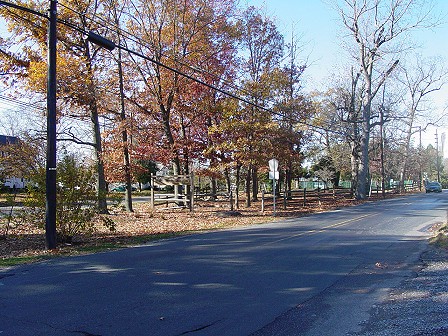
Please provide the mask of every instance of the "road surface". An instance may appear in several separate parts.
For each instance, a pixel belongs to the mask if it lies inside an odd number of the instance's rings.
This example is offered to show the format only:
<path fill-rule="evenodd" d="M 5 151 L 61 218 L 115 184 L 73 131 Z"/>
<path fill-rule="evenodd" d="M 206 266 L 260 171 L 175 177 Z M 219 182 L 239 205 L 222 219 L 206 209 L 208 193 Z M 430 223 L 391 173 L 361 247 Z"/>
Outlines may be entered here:
<path fill-rule="evenodd" d="M 340 335 L 359 330 L 359 323 L 367 319 L 369 309 L 393 286 L 406 277 L 426 244 L 429 229 L 432 225 L 446 221 L 448 193 L 436 194 L 421 194 L 345 208 L 340 210 L 250 227 L 194 235 L 160 241 L 143 246 L 93 255 L 65 258 L 0 270 L 0 335 L 63 335 L 164 335 Z"/>

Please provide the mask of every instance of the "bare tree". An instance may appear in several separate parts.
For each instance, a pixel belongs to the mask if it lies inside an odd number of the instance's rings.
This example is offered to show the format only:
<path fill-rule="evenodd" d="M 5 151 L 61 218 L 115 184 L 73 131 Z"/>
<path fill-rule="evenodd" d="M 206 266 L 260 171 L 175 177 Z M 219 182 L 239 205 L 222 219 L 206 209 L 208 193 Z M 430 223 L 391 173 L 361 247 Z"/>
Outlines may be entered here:
<path fill-rule="evenodd" d="M 411 139 L 414 134 L 421 131 L 426 127 L 423 125 L 415 126 L 416 120 L 428 120 L 427 116 L 430 106 L 428 96 L 435 92 L 440 90 L 446 82 L 448 74 L 447 70 L 443 68 L 442 63 L 439 59 L 424 59 L 417 55 L 414 62 L 409 63 L 405 66 L 400 66 L 400 72 L 396 79 L 405 87 L 405 95 L 403 95 L 403 102 L 406 108 L 405 125 L 405 138 L 403 159 L 400 174 L 400 182 L 401 188 L 403 188 L 407 173 L 409 164 L 411 145 Z"/>
<path fill-rule="evenodd" d="M 357 199 L 363 199 L 367 197 L 368 185 L 369 161 L 368 151 L 369 147 L 370 133 L 372 126 L 372 103 L 383 84 L 398 64 L 398 53 L 411 45 L 403 46 L 406 36 L 410 31 L 430 25 L 430 9 L 425 6 L 423 1 L 415 0 L 344 0 L 337 2 L 337 8 L 340 14 L 344 26 L 349 32 L 355 43 L 356 49 L 353 55 L 359 65 L 364 95 L 361 104 L 361 112 L 359 154 L 357 181 L 355 195 Z"/>

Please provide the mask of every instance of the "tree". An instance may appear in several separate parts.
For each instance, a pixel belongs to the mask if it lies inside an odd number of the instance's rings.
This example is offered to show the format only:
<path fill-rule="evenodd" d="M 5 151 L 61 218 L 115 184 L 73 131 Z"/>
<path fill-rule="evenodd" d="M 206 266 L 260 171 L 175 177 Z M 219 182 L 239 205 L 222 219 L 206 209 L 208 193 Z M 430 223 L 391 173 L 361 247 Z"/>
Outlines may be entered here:
<path fill-rule="evenodd" d="M 33 136 L 27 133 L 21 133 L 14 144 L 4 145 L 0 146 L 0 165 L 2 174 L 9 176 L 22 177 L 29 180 L 45 163 L 45 150 L 43 147 L 41 139 Z"/>
<path fill-rule="evenodd" d="M 363 95 L 363 90 L 358 86 L 360 74 L 352 70 L 348 79 L 341 78 L 334 88 L 330 88 L 328 91 L 314 97 L 317 114 L 313 121 L 314 128 L 319 140 L 324 148 L 327 155 L 334 155 L 335 149 L 339 149 L 343 143 L 348 154 L 346 157 L 349 161 L 338 160 L 340 168 L 345 167 L 347 173 L 351 178 L 351 187 L 353 192 L 357 184 L 359 171 L 360 153 L 360 146 L 361 138 L 360 134 L 361 112 L 361 103 Z"/>
<path fill-rule="evenodd" d="M 130 126 L 128 120 L 125 92 L 125 77 L 124 68 L 125 62 L 122 50 L 118 48 L 117 54 L 113 61 L 116 65 L 116 69 L 111 71 L 112 77 L 118 79 L 112 83 L 118 83 L 118 88 L 111 83 L 109 85 L 113 94 L 109 95 L 110 100 L 113 102 L 108 109 L 113 116 L 113 122 L 112 129 L 118 131 L 120 136 L 119 146 L 122 157 L 122 162 L 119 171 L 123 173 L 123 178 L 126 186 L 124 203 L 125 207 L 128 212 L 133 212 L 132 197 L 132 171 L 130 153 L 130 149 L 131 145 L 129 139 Z M 121 27 L 127 2 L 125 1 L 110 0 L 104 3 L 106 11 L 109 15 L 109 19 L 114 23 L 114 39 L 118 45 L 122 45 L 124 40 Z M 107 154 L 104 153 L 105 170 L 107 170 Z M 115 68 L 112 64 L 112 69 Z"/>
<path fill-rule="evenodd" d="M 312 166 L 312 170 L 315 176 L 322 180 L 324 183 L 326 188 L 328 188 L 328 185 L 331 181 L 333 188 L 337 185 L 338 175 L 334 166 L 334 162 L 330 156 L 324 156 L 320 158 L 318 163 Z"/>
<path fill-rule="evenodd" d="M 279 67 L 284 47 L 283 38 L 273 21 L 254 7 L 250 7 L 243 13 L 239 24 L 241 35 L 241 44 L 245 55 L 241 69 L 246 72 L 242 84 L 246 98 L 254 105 L 245 104 L 244 110 L 244 137 L 240 139 L 241 148 L 244 153 L 244 161 L 247 167 L 246 182 L 246 205 L 251 206 L 251 184 L 253 197 L 256 201 L 258 191 L 257 174 L 258 167 L 263 161 L 267 163 L 268 157 L 260 154 L 270 152 L 268 142 L 270 129 L 274 126 L 270 113 L 265 109 L 257 107 L 271 107 L 266 103 L 266 99 L 271 97 L 273 86 L 273 79 L 272 72 Z"/>
<path fill-rule="evenodd" d="M 136 175 L 136 179 L 140 184 L 140 188 L 142 184 L 151 183 L 151 187 L 153 188 L 152 182 L 152 178 L 156 173 L 158 170 L 157 164 L 154 162 L 150 160 L 138 160 L 139 168 L 141 168 L 137 170 Z"/>
<path fill-rule="evenodd" d="M 290 199 L 291 195 L 293 173 L 296 167 L 300 165 L 303 160 L 302 147 L 307 136 L 303 126 L 309 123 L 310 119 L 314 116 L 314 109 L 310 99 L 302 93 L 302 76 L 307 66 L 306 64 L 298 65 L 298 47 L 294 36 L 287 46 L 288 56 L 288 63 L 277 71 L 273 71 L 274 79 L 274 89 L 272 93 L 275 100 L 274 110 L 276 114 L 273 118 L 279 125 L 278 133 L 273 135 L 273 155 L 280 160 L 283 164 L 285 172 L 285 191 Z"/>
<path fill-rule="evenodd" d="M 164 159 L 169 158 L 172 162 L 173 174 L 189 174 L 191 160 L 204 149 L 203 138 L 207 131 L 207 116 L 201 101 L 209 91 L 206 87 L 181 76 L 179 72 L 200 76 L 203 81 L 209 83 L 215 80 L 213 75 L 200 69 L 226 64 L 229 51 L 234 48 L 232 36 L 233 32 L 231 20 L 234 16 L 234 1 L 214 0 L 215 1 L 195 0 L 181 2 L 160 0 L 149 2 L 132 2 L 132 20 L 128 25 L 136 37 L 146 42 L 133 45 L 139 52 L 150 57 L 145 59 L 133 57 L 134 75 L 137 79 L 133 101 L 157 133 L 155 139 L 162 139 L 152 145 L 163 149 Z M 178 71 L 168 70 L 165 66 L 170 67 Z M 179 192 L 176 185 L 175 192 Z"/>
<path fill-rule="evenodd" d="M 58 141 L 71 141 L 81 144 L 91 146 L 94 150 L 97 172 L 97 205 L 99 212 L 107 213 L 106 194 L 106 183 L 104 173 L 103 150 L 100 129 L 100 116 L 101 108 L 98 98 L 100 94 L 100 79 L 98 75 L 99 64 L 95 61 L 99 53 L 99 47 L 93 47 L 82 34 L 78 33 L 66 25 L 58 25 L 58 101 L 58 118 L 72 118 L 90 122 L 91 132 L 91 141 L 87 141 L 77 132 L 72 132 L 74 127 L 68 128 L 66 134 L 61 134 L 61 130 L 58 131 Z M 15 41 L 21 41 L 26 47 L 19 53 L 13 53 L 6 49 L 1 53 L 5 66 L 18 82 L 14 81 L 17 87 L 39 94 L 44 95 L 46 91 L 46 19 L 28 12 L 2 8 L 1 15 L 5 18 L 12 33 L 10 38 Z M 98 3 L 71 1 L 67 1 L 59 11 L 58 15 L 60 20 L 75 24 L 85 31 L 97 30 L 98 26 L 92 21 L 88 19 L 88 14 L 97 12 L 100 8 Z M 46 2 L 30 0 L 23 3 L 24 6 L 46 12 Z"/>
<path fill-rule="evenodd" d="M 354 55 L 360 69 L 364 94 L 361 105 L 362 118 L 360 124 L 360 143 L 356 190 L 356 198 L 364 199 L 367 195 L 369 164 L 369 145 L 372 116 L 372 103 L 383 84 L 398 64 L 397 54 L 402 49 L 398 43 L 401 37 L 412 30 L 425 26 L 429 21 L 429 10 L 426 11 L 422 1 L 414 0 L 378 0 L 373 3 L 367 0 L 345 0 L 337 7 L 344 25 L 348 30 L 356 45 L 356 51 Z"/>
<path fill-rule="evenodd" d="M 397 79 L 403 85 L 405 92 L 403 96 L 403 103 L 405 107 L 405 130 L 404 128 L 405 139 L 402 166 L 401 164 L 400 183 L 401 188 L 404 189 L 404 181 L 407 175 L 409 167 L 409 163 L 411 158 L 411 141 L 412 135 L 422 131 L 422 125 L 415 127 L 416 120 L 420 120 L 423 122 L 428 119 L 428 114 L 430 106 L 428 98 L 431 94 L 441 89 L 446 81 L 448 73 L 442 66 L 443 63 L 438 59 L 426 60 L 417 54 L 414 61 L 406 65 L 402 64 Z"/>

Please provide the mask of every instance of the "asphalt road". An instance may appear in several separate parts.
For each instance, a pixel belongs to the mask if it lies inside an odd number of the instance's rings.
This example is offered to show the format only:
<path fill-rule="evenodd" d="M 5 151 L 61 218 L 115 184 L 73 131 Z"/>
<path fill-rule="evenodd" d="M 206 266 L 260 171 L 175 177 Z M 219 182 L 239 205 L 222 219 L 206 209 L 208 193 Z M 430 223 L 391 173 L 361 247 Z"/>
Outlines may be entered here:
<path fill-rule="evenodd" d="M 64 258 L 35 264 L 0 270 L 0 335 L 59 335 L 164 335 L 342 335 L 359 330 L 359 323 L 369 318 L 368 311 L 389 289 L 409 275 L 416 260 L 425 247 L 429 226 L 446 221 L 448 193 L 415 195 L 346 208 L 341 210 L 251 227 L 195 235 L 161 241 L 143 246 L 117 251 L 86 256 Z"/>

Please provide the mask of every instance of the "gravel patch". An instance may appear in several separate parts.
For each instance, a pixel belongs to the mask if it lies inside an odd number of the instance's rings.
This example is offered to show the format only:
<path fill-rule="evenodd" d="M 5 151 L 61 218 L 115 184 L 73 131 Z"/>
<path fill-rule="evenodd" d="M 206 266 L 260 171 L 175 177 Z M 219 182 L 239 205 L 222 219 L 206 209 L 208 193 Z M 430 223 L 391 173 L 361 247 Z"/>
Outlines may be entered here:
<path fill-rule="evenodd" d="M 361 332 L 349 334 L 353 336 L 390 336 L 394 335 L 419 336 L 433 336 L 448 335 L 448 251 L 443 249 L 431 247 L 421 255 L 421 262 L 415 274 L 401 283 L 398 287 L 393 289 L 382 303 L 372 308 L 369 319 L 363 326 Z"/>

